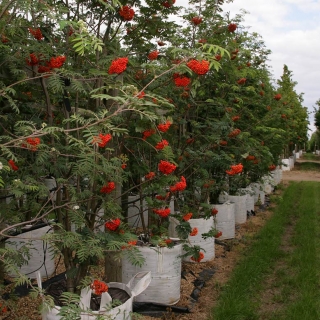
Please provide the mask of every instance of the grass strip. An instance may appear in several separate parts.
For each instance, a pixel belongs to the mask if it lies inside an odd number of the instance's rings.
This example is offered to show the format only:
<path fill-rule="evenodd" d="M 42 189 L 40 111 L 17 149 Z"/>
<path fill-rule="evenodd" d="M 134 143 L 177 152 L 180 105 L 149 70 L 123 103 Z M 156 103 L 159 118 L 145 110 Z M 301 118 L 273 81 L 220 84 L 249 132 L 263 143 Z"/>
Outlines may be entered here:
<path fill-rule="evenodd" d="M 301 171 L 320 171 L 320 163 L 318 162 L 300 162 L 302 163 L 297 163 L 296 162 L 295 167 Z"/>
<path fill-rule="evenodd" d="M 306 153 L 304 154 L 303 155 L 302 160 L 308 160 L 319 161 L 320 159 L 319 155 L 316 155 L 312 153 Z"/>
<path fill-rule="evenodd" d="M 294 233 L 292 239 L 292 243 L 296 249 L 291 253 L 287 271 L 295 275 L 291 283 L 291 295 L 297 295 L 297 298 L 287 304 L 283 317 L 277 319 L 288 319 L 292 320 L 311 319 L 320 319 L 320 295 L 319 291 L 320 279 L 320 271 L 319 267 L 320 263 L 320 183 L 316 182 L 299 183 L 302 200 L 297 204 L 296 210 L 299 217 L 298 223 L 296 223 Z"/>
<path fill-rule="evenodd" d="M 257 311 L 258 305 L 256 301 L 256 297 L 261 289 L 265 275 L 271 272 L 276 261 L 281 258 L 282 253 L 279 248 L 285 227 L 299 212 L 297 210 L 297 204 L 301 202 L 302 193 L 298 183 L 289 186 L 285 191 L 283 195 L 283 200 L 277 207 L 272 217 L 267 221 L 265 225 L 256 236 L 252 244 L 244 253 L 243 257 L 235 269 L 231 278 L 225 287 L 219 299 L 218 304 L 212 311 L 210 319 L 219 320 L 251 320 L 260 319 Z"/>

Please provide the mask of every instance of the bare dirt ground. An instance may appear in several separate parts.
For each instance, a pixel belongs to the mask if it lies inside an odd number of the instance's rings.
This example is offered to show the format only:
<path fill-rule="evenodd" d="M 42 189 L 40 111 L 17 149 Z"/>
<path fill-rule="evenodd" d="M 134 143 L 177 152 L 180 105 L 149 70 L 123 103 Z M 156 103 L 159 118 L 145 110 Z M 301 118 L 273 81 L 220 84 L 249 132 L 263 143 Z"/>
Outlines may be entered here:
<path fill-rule="evenodd" d="M 297 171 L 293 170 L 291 171 L 287 171 L 283 172 L 283 181 L 320 181 L 320 172 L 316 171 Z"/>

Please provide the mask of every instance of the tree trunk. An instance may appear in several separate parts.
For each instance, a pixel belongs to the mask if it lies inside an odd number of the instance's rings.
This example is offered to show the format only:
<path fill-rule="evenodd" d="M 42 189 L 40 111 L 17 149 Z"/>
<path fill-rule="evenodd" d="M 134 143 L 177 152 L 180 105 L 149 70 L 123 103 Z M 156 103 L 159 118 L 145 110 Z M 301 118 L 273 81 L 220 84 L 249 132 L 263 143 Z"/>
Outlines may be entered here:
<path fill-rule="evenodd" d="M 106 282 L 122 282 L 122 262 L 118 252 L 109 252 L 106 254 L 105 261 L 105 278 Z"/>
<path fill-rule="evenodd" d="M 3 283 L 4 277 L 4 265 L 2 261 L 0 259 L 0 285 L 4 284 Z M 0 249 L 4 249 L 5 247 L 5 242 L 3 241 L 1 241 L 2 240 L 0 236 L 0 239 Z M 0 227 L 1 229 L 1 225 Z"/>

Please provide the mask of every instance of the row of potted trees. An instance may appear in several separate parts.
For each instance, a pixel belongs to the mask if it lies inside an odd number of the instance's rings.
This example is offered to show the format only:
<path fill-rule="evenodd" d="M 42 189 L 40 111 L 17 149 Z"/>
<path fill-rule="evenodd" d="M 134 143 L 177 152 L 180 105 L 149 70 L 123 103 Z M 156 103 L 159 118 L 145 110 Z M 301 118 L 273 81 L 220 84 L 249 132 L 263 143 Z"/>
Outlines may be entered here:
<path fill-rule="evenodd" d="M 227 192 L 231 197 L 269 173 L 269 169 L 279 164 L 284 153 L 292 152 L 293 146 L 306 140 L 307 115 L 301 95 L 296 94 L 290 72 L 286 66 L 277 87 L 273 86 L 266 63 L 269 52 L 257 34 L 249 34 L 241 25 L 241 15 L 233 22 L 221 13 L 222 2 L 210 0 L 190 7 L 184 11 L 182 27 L 168 18 L 182 10 L 171 0 L 154 3 L 87 1 L 49 4 L 33 1 L 18 8 L 8 1 L 1 5 L 0 33 L 1 37 L 1 63 L 0 194 L 0 241 L 13 244 L 0 248 L 0 268 L 11 274 L 16 273 L 20 282 L 29 280 L 19 270 L 33 251 L 27 244 L 14 248 L 14 239 L 26 240 L 21 232 L 36 228 L 39 221 L 51 229 L 40 239 L 52 255 L 61 255 L 66 271 L 66 301 L 74 301 L 74 293 L 81 294 L 81 287 L 93 286 L 94 269 L 99 261 L 105 260 L 106 280 L 128 282 L 142 265 L 168 271 L 168 288 L 178 296 L 179 265 L 170 258 L 152 266 L 149 249 L 160 259 L 162 250 L 183 257 L 192 263 L 214 258 L 214 240 L 220 233 L 213 223 L 221 193 Z M 65 303 L 60 311 L 66 319 L 71 318 Z M 149 287 L 158 295 L 158 284 L 153 278 Z M 203 233 L 194 218 L 205 219 Z M 43 265 L 42 276 L 50 276 L 49 266 Z M 43 295 L 44 304 L 52 306 L 52 298 Z M 120 270 L 118 262 L 122 258 L 127 262 Z M 178 298 L 170 297 L 165 303 L 175 303 Z M 247 214 L 234 222 L 242 223 Z M 178 225 L 170 234 L 173 222 Z"/>

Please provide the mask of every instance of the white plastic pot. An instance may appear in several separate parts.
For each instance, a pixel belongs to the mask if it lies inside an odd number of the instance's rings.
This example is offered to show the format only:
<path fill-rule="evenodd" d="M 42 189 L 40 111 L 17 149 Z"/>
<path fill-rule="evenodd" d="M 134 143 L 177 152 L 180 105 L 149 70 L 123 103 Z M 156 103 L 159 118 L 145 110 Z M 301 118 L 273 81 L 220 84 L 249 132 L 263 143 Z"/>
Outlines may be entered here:
<path fill-rule="evenodd" d="M 229 201 L 235 203 L 235 223 L 240 223 L 238 224 L 245 223 L 247 219 L 247 218 L 246 195 L 229 195 Z"/>
<path fill-rule="evenodd" d="M 214 226 L 217 230 L 222 232 L 222 236 L 218 238 L 222 240 L 225 239 L 231 239 L 235 238 L 235 204 L 228 201 L 223 204 L 216 204 L 212 205 L 212 208 L 216 208 L 219 212 L 215 215 L 214 222 Z"/>
<path fill-rule="evenodd" d="M 254 202 L 255 204 L 259 202 L 261 203 L 259 204 L 264 204 L 265 200 L 265 193 L 262 187 L 262 184 L 258 183 L 252 183 L 251 186 L 253 190 L 254 194 Z"/>
<path fill-rule="evenodd" d="M 196 219 L 190 219 L 189 221 L 191 228 L 197 228 L 199 233 L 195 236 L 189 236 L 187 241 L 193 246 L 197 245 L 204 249 L 204 258 L 199 262 L 204 262 L 212 260 L 215 256 L 215 241 L 213 237 L 205 239 L 203 239 L 202 234 L 209 232 L 214 225 L 214 221 L 212 216 L 208 219 L 202 219 L 204 218 Z M 169 237 L 175 238 L 179 237 L 175 229 L 178 224 L 179 226 L 179 220 L 173 217 L 169 217 L 169 226 L 168 231 Z M 195 262 L 189 258 L 192 257 L 183 258 L 183 261 L 190 262 Z M 221 232 L 223 230 L 217 229 Z"/>
<path fill-rule="evenodd" d="M 215 258 L 215 239 L 214 237 L 210 237 L 206 239 L 202 238 L 202 234 L 208 232 L 212 229 L 213 225 L 213 216 L 208 219 L 201 218 L 197 219 L 190 219 L 189 221 L 191 228 L 197 228 L 199 233 L 195 236 L 188 236 L 188 242 L 189 240 L 191 246 L 193 246 L 197 245 L 201 247 L 204 254 L 204 258 L 200 261 L 203 262 L 209 261 Z M 192 257 L 185 257 L 183 260 L 187 262 L 195 262 L 190 258 Z"/>
<path fill-rule="evenodd" d="M 283 171 L 290 171 L 290 159 L 288 158 L 286 159 L 282 159 L 282 165 L 281 167 Z"/>
<path fill-rule="evenodd" d="M 151 302 L 172 305 L 176 303 L 180 300 L 181 266 L 182 244 L 177 244 L 173 248 L 161 247 L 139 247 L 140 252 L 145 259 L 145 263 L 141 267 L 132 265 L 128 259 L 124 258 L 122 260 L 122 281 L 126 282 L 133 277 L 132 276 L 138 272 L 151 271 L 151 282 L 147 289 L 135 297 L 135 301 L 140 302 Z"/>
<path fill-rule="evenodd" d="M 80 316 L 80 320 L 96 320 L 98 314 L 102 319 L 111 320 L 131 320 L 132 304 L 135 297 L 145 290 L 149 285 L 151 281 L 151 272 L 139 272 L 133 276 L 127 284 L 115 282 L 111 282 L 107 284 L 109 288 L 117 288 L 125 291 L 130 297 L 126 302 L 114 308 L 111 308 L 112 299 L 108 292 L 102 293 L 101 298 L 100 311 L 85 311 L 90 309 L 90 302 L 92 293 L 92 289 L 89 287 L 82 289 L 80 297 L 80 306 L 83 311 Z M 62 316 L 58 315 L 62 307 L 56 306 L 55 307 L 42 313 L 42 320 L 60 320 Z M 41 278 L 40 274 L 37 274 L 37 280 L 39 288 L 42 288 Z"/>
<path fill-rule="evenodd" d="M 219 196 L 218 198 L 218 202 L 221 203 L 226 203 L 224 202 L 228 201 L 229 197 L 228 199 L 229 196 L 227 192 L 223 191 Z"/>
<path fill-rule="evenodd" d="M 262 177 L 263 185 L 263 189 L 266 195 L 267 194 L 271 194 L 273 192 L 275 183 L 274 182 L 273 176 L 272 174 L 270 175 L 266 175 Z"/>
<path fill-rule="evenodd" d="M 294 167 L 295 160 L 293 156 L 289 157 L 290 170 L 291 169 L 295 168 Z"/>
<path fill-rule="evenodd" d="M 40 239 L 48 233 L 53 233 L 52 227 L 47 225 L 39 228 L 24 232 L 20 234 L 15 238 L 11 238 L 5 241 L 5 246 L 13 249 L 18 250 L 23 246 L 27 247 L 29 251 L 28 256 L 24 256 L 28 263 L 22 265 L 19 269 L 21 273 L 26 275 L 30 278 L 35 278 L 35 272 L 39 271 L 42 277 L 48 277 L 52 275 L 55 269 L 54 256 L 53 249 L 51 245 L 47 242 Z M 10 276 L 17 277 L 17 274 L 11 273 Z"/>
<path fill-rule="evenodd" d="M 252 209 L 254 212 L 254 205 L 255 201 L 254 196 L 254 192 L 250 185 L 248 187 L 240 189 L 241 194 L 245 194 L 246 196 L 246 210 L 250 212 L 251 212 Z"/>

